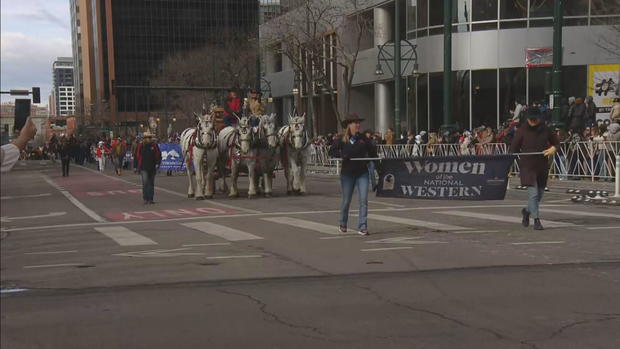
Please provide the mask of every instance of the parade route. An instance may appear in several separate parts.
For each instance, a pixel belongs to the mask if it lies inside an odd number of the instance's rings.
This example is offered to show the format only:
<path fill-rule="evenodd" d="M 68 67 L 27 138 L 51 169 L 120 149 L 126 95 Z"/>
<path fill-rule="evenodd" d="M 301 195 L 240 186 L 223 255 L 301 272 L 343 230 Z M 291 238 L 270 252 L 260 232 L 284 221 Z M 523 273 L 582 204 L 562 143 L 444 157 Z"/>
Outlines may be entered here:
<path fill-rule="evenodd" d="M 338 233 L 339 189 L 336 177 L 309 176 L 307 196 L 286 196 L 283 180 L 278 172 L 273 198 L 231 199 L 219 192 L 213 200 L 200 201 L 186 198 L 187 177 L 157 175 L 155 205 L 142 205 L 139 176 L 126 171 L 121 177 L 73 166 L 70 177 L 62 177 L 55 167 L 39 171 L 18 171 L 2 175 L 2 347 L 37 347 L 36 343 L 62 339 L 53 332 L 64 331 L 75 339 L 64 347 L 85 347 L 97 337 L 104 347 L 132 346 L 117 333 L 113 339 L 104 332 L 119 325 L 108 323 L 109 315 L 125 325 L 130 337 L 148 347 L 170 347 L 180 340 L 182 326 L 196 320 L 208 329 L 204 334 L 194 333 L 195 327 L 183 334 L 183 347 L 195 347 L 202 340 L 217 347 L 229 342 L 231 347 L 250 346 L 260 333 L 274 333 L 271 342 L 257 342 L 264 346 L 288 347 L 294 342 L 304 347 L 383 347 L 389 344 L 424 343 L 435 346 L 485 342 L 490 347 L 561 347 L 564 342 L 613 348 L 612 328 L 620 326 L 620 238 L 620 208 L 578 205 L 566 201 L 565 190 L 552 188 L 545 196 L 542 208 L 544 232 L 520 226 L 520 211 L 528 194 L 510 189 L 504 201 L 453 201 L 371 198 L 369 204 L 369 236 L 360 236 L 354 229 L 357 223 L 357 200 L 354 196 L 347 234 Z M 245 337 L 233 338 L 237 327 L 251 328 Z M 98 328 L 97 336 L 87 337 L 87 328 Z M 36 333 L 34 342 L 24 342 L 29 331 Z M 54 322 L 61 310 L 67 321 Z M 436 336 L 437 331 L 450 331 L 451 336 Z M 246 178 L 241 178 L 241 190 L 247 190 Z M 352 327 L 348 324 L 357 320 L 364 322 Z M 563 329 L 573 323 L 585 324 Z M 207 334 L 220 333 L 215 339 Z"/>

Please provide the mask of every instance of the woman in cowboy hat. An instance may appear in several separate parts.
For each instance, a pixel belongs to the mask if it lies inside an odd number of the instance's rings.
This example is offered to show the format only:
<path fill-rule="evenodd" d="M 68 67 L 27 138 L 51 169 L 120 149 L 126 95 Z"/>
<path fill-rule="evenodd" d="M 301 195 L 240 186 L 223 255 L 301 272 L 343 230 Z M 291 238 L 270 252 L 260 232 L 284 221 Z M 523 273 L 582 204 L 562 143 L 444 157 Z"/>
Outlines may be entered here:
<path fill-rule="evenodd" d="M 344 133 L 341 139 L 337 140 L 330 149 L 331 156 L 342 158 L 341 178 L 342 201 L 340 209 L 339 230 L 342 233 L 347 232 L 347 227 L 349 208 L 354 190 L 357 187 L 359 199 L 359 217 L 358 230 L 361 235 L 368 235 L 367 218 L 369 181 L 369 171 L 368 167 L 369 161 L 352 160 L 352 159 L 359 158 L 377 157 L 377 153 L 376 148 L 371 140 L 365 137 L 360 131 L 360 124 L 364 119 L 359 118 L 358 114 L 350 114 L 343 120 L 342 125 L 344 129 Z"/>

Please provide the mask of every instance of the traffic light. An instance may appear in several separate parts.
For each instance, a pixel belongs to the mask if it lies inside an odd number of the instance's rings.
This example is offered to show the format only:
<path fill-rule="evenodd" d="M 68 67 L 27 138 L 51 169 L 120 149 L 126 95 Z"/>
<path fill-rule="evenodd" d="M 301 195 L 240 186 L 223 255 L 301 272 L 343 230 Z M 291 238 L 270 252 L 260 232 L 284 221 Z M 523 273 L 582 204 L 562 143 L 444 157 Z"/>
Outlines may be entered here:
<path fill-rule="evenodd" d="M 40 88 L 38 87 L 33 87 L 32 90 L 32 103 L 35 104 L 39 104 L 40 102 Z"/>

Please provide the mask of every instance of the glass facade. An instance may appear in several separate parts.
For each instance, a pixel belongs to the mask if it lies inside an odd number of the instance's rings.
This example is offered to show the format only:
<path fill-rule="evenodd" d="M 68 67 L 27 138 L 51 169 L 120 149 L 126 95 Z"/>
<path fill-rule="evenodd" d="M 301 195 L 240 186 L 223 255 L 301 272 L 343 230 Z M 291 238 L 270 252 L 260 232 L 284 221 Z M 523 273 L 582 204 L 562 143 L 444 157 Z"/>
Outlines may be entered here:
<path fill-rule="evenodd" d="M 122 86 L 171 85 L 176 86 L 232 86 L 241 87 L 254 86 L 256 79 L 256 57 L 253 64 L 239 64 L 239 57 L 246 55 L 249 61 L 258 54 L 258 36 L 259 2 L 255 0 L 134 0 L 130 1 L 112 1 L 111 19 L 103 15 L 101 19 L 109 21 L 113 29 L 115 82 L 118 101 L 119 111 L 144 111 L 155 108 L 159 97 L 144 90 L 123 88 Z M 102 50 L 107 51 L 106 42 L 104 37 Z M 109 73 L 105 71 L 105 81 L 109 81 Z M 106 28 L 106 22 L 102 22 L 100 28 Z"/>
<path fill-rule="evenodd" d="M 452 0 L 453 26 L 453 32 L 459 32 L 534 27 L 552 27 L 552 21 L 554 0 Z M 620 25 L 620 3 L 612 0 L 571 0 L 564 2 L 564 25 L 570 26 L 585 25 Z M 443 34 L 443 1 L 437 0 L 416 0 L 408 3 L 407 28 L 407 38 L 412 38 Z"/>

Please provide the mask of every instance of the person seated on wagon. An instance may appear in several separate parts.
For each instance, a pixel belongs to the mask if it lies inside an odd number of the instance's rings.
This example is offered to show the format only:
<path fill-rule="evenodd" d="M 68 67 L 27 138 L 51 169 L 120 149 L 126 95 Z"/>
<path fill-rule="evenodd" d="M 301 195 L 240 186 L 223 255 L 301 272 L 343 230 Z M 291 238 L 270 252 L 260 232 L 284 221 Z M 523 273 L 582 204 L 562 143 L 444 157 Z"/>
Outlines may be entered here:
<path fill-rule="evenodd" d="M 237 94 L 234 90 L 229 90 L 228 96 L 224 102 L 223 109 L 224 107 L 224 122 L 226 126 L 235 126 L 238 122 L 237 116 L 241 115 L 242 104 L 240 99 Z"/>

